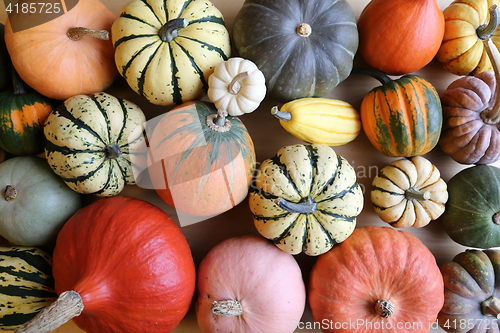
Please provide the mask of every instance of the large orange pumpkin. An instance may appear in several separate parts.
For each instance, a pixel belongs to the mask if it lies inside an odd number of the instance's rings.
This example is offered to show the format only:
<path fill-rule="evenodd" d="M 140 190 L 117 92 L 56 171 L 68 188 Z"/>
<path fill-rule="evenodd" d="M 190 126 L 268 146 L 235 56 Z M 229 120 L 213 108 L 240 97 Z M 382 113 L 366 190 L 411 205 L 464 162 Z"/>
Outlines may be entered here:
<path fill-rule="evenodd" d="M 43 24 L 22 30 L 15 29 L 19 21 L 26 21 L 26 14 L 11 14 L 5 26 L 5 42 L 15 68 L 25 83 L 43 95 L 53 99 L 64 100 L 75 95 L 93 93 L 102 91 L 109 87 L 116 78 L 118 73 L 114 62 L 114 48 L 107 35 L 115 19 L 116 15 L 105 7 L 103 3 L 98 0 L 79 0 L 78 4 L 65 14 Z M 30 14 L 36 19 L 36 14 Z"/>
<path fill-rule="evenodd" d="M 366 226 L 355 230 L 349 238 L 319 257 L 311 271 L 309 284 L 308 297 L 311 312 L 315 322 L 326 323 L 322 332 L 390 332 L 426 333 L 436 319 L 444 303 L 444 285 L 442 276 L 433 254 L 418 238 L 407 232 L 388 227 Z"/>

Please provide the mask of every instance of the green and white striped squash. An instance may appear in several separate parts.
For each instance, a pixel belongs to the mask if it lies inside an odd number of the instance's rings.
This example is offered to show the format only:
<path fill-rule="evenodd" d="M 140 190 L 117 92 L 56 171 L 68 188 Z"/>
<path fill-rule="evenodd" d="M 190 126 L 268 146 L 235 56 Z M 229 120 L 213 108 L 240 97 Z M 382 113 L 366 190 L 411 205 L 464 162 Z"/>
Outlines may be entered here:
<path fill-rule="evenodd" d="M 227 30 L 221 13 L 210 1 L 200 0 L 133 0 L 122 8 L 120 16 L 112 26 L 112 40 L 115 47 L 115 60 L 119 73 L 123 76 L 134 91 L 155 105 L 174 105 L 202 98 L 208 90 L 208 77 L 213 73 L 215 66 L 229 58 L 231 50 L 229 34 Z"/>
<path fill-rule="evenodd" d="M 54 289 L 54 281 L 52 275 L 52 261 L 50 256 L 44 251 L 34 247 L 26 247 L 16 246 L 8 247 L 2 246 L 0 252 L 0 330 L 14 330 L 21 326 L 32 318 L 41 310 L 52 303 L 57 299 L 57 295 Z"/>
<path fill-rule="evenodd" d="M 139 151 L 135 149 L 144 141 L 143 130 L 146 119 L 144 114 L 138 106 L 126 100 L 118 98 L 103 92 L 87 95 L 79 95 L 69 98 L 49 115 L 44 127 L 44 133 L 46 138 L 45 151 L 47 160 L 53 171 L 62 178 L 69 187 L 79 193 L 101 196 L 114 196 L 121 192 L 126 184 L 135 184 L 135 177 L 131 160 L 133 154 Z"/>
<path fill-rule="evenodd" d="M 356 225 L 356 219 L 363 207 L 363 196 L 361 188 L 357 182 L 354 168 L 342 157 L 336 154 L 330 146 L 317 144 L 306 145 L 298 144 L 281 148 L 274 157 L 266 160 L 259 166 L 254 184 L 251 189 L 249 202 L 255 225 L 261 235 L 273 241 L 277 247 L 291 254 L 297 254 L 303 251 L 306 255 L 315 256 L 327 252 L 336 244 L 340 243 L 352 234 Z"/>

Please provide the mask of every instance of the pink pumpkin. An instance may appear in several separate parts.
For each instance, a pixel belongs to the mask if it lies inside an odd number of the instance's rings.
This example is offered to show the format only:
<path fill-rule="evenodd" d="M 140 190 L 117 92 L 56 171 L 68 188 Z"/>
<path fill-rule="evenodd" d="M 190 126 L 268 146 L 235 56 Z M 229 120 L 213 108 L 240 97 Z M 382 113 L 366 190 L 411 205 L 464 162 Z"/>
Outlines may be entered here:
<path fill-rule="evenodd" d="M 199 292 L 196 307 L 198 323 L 203 333 L 222 332 L 254 333 L 258 332 L 275 333 L 293 333 L 304 312 L 306 299 L 305 287 L 300 268 L 292 255 L 279 249 L 267 240 L 259 236 L 251 235 L 229 238 L 220 243 L 210 250 L 199 266 L 197 287 Z"/>

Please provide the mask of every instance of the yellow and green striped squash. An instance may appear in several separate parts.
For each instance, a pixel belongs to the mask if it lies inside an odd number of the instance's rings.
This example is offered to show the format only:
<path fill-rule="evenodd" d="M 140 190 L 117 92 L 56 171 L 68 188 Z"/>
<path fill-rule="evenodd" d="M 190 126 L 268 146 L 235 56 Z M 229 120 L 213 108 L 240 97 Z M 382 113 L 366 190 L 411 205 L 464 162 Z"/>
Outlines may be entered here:
<path fill-rule="evenodd" d="M 200 0 L 133 0 L 123 7 L 120 16 L 112 25 L 112 38 L 115 48 L 115 60 L 119 73 L 123 76 L 134 91 L 155 105 L 173 105 L 199 99 L 205 95 L 208 89 L 208 78 L 213 72 L 216 65 L 230 58 L 230 39 L 221 13 L 210 1 Z"/>
<path fill-rule="evenodd" d="M 54 281 L 52 275 L 52 261 L 50 255 L 44 251 L 34 247 L 11 246 L 11 247 L 1 246 L 0 252 L 0 330 L 11 331 L 21 326 L 35 316 L 37 313 L 57 299 L 57 295 L 54 289 Z"/>
<path fill-rule="evenodd" d="M 326 145 L 303 145 L 299 144 L 281 148 L 274 157 L 265 160 L 258 168 L 255 181 L 251 187 L 249 203 L 256 228 L 261 235 L 273 241 L 277 247 L 291 254 L 304 253 L 311 256 L 320 255 L 328 251 L 336 244 L 340 243 L 349 237 L 355 229 L 356 219 L 363 207 L 363 196 L 361 188 L 357 182 L 354 168 L 342 157 L 336 154 L 332 148 Z"/>
<path fill-rule="evenodd" d="M 355 139 L 359 134 L 361 127 L 361 121 L 358 111 L 348 103 L 340 100 L 325 98 L 301 98 L 285 103 L 281 108 L 273 107 L 271 111 L 274 116 L 279 119 L 280 123 L 285 130 L 297 138 L 305 142 L 313 144 L 323 144 L 331 146 L 343 145 Z"/>

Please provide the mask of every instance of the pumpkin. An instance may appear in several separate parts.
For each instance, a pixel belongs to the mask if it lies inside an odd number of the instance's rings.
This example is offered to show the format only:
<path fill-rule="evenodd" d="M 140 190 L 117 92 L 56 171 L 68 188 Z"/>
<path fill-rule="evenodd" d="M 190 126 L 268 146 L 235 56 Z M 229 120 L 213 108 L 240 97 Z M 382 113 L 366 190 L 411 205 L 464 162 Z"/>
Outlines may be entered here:
<path fill-rule="evenodd" d="M 440 220 L 450 238 L 461 245 L 483 249 L 500 246 L 500 168 L 488 165 L 476 165 L 462 170 L 453 176 L 447 183 L 449 196 L 445 211 L 441 217 Z"/>
<path fill-rule="evenodd" d="M 434 322 L 444 302 L 443 278 L 433 255 L 419 239 L 408 232 L 388 227 L 366 226 L 355 230 L 349 238 L 318 258 L 311 269 L 308 287 L 308 300 L 314 322 L 328 323 L 323 327 L 322 332 L 372 332 L 379 330 L 386 332 L 426 333 Z"/>
<path fill-rule="evenodd" d="M 53 242 L 62 226 L 81 206 L 80 195 L 66 186 L 60 177 L 54 174 L 44 159 L 33 156 L 17 156 L 8 159 L 0 164 L 0 188 L 2 189 L 0 197 L 0 235 L 13 244 L 25 246 L 37 246 L 48 245 Z"/>
<path fill-rule="evenodd" d="M 277 248 L 270 242 L 259 236 L 253 235 L 245 235 L 227 239 L 221 242 L 211 249 L 201 262 L 198 270 L 196 312 L 197 321 L 202 332 L 206 333 L 215 332 L 236 332 L 243 333 L 266 332 L 293 333 L 295 328 L 292 323 L 298 323 L 305 309 L 306 297 L 306 292 L 300 268 L 293 256 Z"/>
<path fill-rule="evenodd" d="M 384 155 L 391 157 L 409 157 L 423 155 L 432 150 L 438 143 L 442 125 L 442 110 L 440 98 L 436 89 L 430 82 L 419 76 L 410 74 L 394 79 L 379 70 L 368 68 L 355 68 L 352 74 L 364 74 L 374 77 L 382 84 L 374 88 L 363 97 L 360 108 L 361 121 L 364 132 L 373 146 Z"/>
<path fill-rule="evenodd" d="M 478 331 L 489 332 L 493 331 L 498 327 L 497 318 L 499 314 L 499 292 L 500 288 L 498 277 L 500 270 L 500 251 L 496 249 L 480 250 L 468 249 L 454 256 L 452 261 L 442 264 L 440 268 L 444 279 L 444 304 L 438 316 L 438 323 L 446 332 L 469 332 Z"/>
<path fill-rule="evenodd" d="M 455 0 L 448 5 L 443 11 L 445 19 L 445 32 L 443 40 L 439 50 L 436 55 L 436 59 L 443 67 L 446 71 L 460 76 L 467 75 L 473 75 L 492 70 L 492 65 L 483 41 L 491 38 L 496 46 L 500 47 L 500 31 L 498 28 L 500 18 L 497 6 L 497 1 L 493 0 L 486 1 L 480 0 Z"/>
<path fill-rule="evenodd" d="M 439 143 L 442 150 L 453 158 L 456 162 L 464 164 L 490 164 L 500 160 L 500 132 L 498 126 L 500 120 L 500 85 L 496 83 L 500 81 L 500 54 L 492 41 L 488 40 L 485 44 L 494 68 L 494 73 L 486 71 L 472 76 L 467 76 L 456 79 L 441 94 L 441 98 L 443 113 L 443 127 Z"/>
<path fill-rule="evenodd" d="M 209 76 L 207 96 L 215 105 L 219 109 L 226 110 L 230 116 L 238 116 L 255 111 L 263 100 L 266 94 L 265 77 L 255 64 L 249 60 L 237 57 L 233 57 L 217 65 L 213 73 Z"/>
<path fill-rule="evenodd" d="M 356 218 L 363 208 L 363 194 L 357 181 L 354 169 L 342 156 L 337 155 L 333 149 L 328 146 L 316 144 L 308 145 L 297 144 L 280 148 L 274 157 L 264 160 L 260 165 L 250 191 L 249 204 L 256 228 L 261 235 L 271 240 L 283 251 L 293 254 L 304 253 L 311 256 L 316 256 L 328 251 L 337 244 L 342 242 L 351 235 L 356 225 Z"/>
<path fill-rule="evenodd" d="M 232 31 L 233 43 L 240 57 L 247 59 L 255 63 L 265 76 L 268 92 L 278 99 L 287 102 L 294 99 L 309 97 L 322 97 L 328 94 L 341 82 L 347 78 L 352 68 L 354 56 L 358 47 L 358 33 L 355 14 L 347 0 L 324 0 L 312 1 L 302 0 L 290 2 L 285 0 L 270 1 L 260 0 L 245 0 L 235 18 Z"/>
<path fill-rule="evenodd" d="M 231 117 L 221 110 L 216 110 L 214 103 L 197 101 L 184 103 L 165 114 L 151 131 L 149 139 L 149 157 L 150 161 L 148 169 L 152 184 L 159 196 L 167 203 L 179 211 L 192 216 L 207 216 L 219 214 L 230 209 L 246 198 L 254 170 L 255 154 L 253 142 L 244 124 L 236 117 Z"/>
<path fill-rule="evenodd" d="M 162 105 L 171 105 L 199 99 L 205 95 L 208 88 L 207 81 L 215 66 L 229 58 L 231 49 L 229 36 L 221 13 L 211 2 L 202 0 L 186 1 L 134 0 L 124 6 L 119 17 L 112 25 L 112 38 L 115 49 L 115 61 L 119 72 L 126 80 L 133 90 L 153 104 Z"/>
<path fill-rule="evenodd" d="M 116 196 L 98 200 L 84 207 L 74 214 L 59 233 L 53 255 L 53 274 L 55 282 L 55 289 L 59 296 L 56 302 L 43 310 L 32 320 L 26 323 L 19 332 L 33 332 L 42 333 L 51 331 L 72 318 L 75 324 L 87 333 L 106 332 L 170 332 L 177 326 L 188 310 L 195 290 L 195 268 L 189 246 L 182 232 L 164 211 L 145 201 L 125 196 Z M 50 312 L 60 312 L 56 319 Z"/>
<path fill-rule="evenodd" d="M 376 213 L 383 221 L 389 223 L 394 227 L 398 228 L 415 227 L 419 228 L 425 226 L 443 214 L 448 197 L 447 184 L 440 176 L 439 169 L 423 156 L 415 156 L 415 157 L 397 160 L 382 168 L 372 182 L 371 199 Z"/>
<path fill-rule="evenodd" d="M 281 126 L 295 137 L 308 143 L 321 144 L 332 146 L 342 145 L 350 142 L 357 137 L 361 129 L 361 120 L 358 112 L 353 106 L 346 102 L 327 98 L 301 98 L 286 103 L 279 108 L 275 105 L 270 112 L 280 121 Z"/>
<path fill-rule="evenodd" d="M 116 19 L 116 15 L 108 9 L 100 0 L 80 0 L 76 6 L 64 14 L 45 23 L 22 30 L 12 28 L 23 22 L 31 24 L 23 12 L 10 14 L 5 26 L 5 41 L 14 66 L 20 76 L 26 84 L 43 95 L 53 99 L 64 100 L 75 95 L 99 92 L 109 87 L 118 75 L 114 63 L 114 49 L 109 37 L 109 32 L 112 22 Z"/>
<path fill-rule="evenodd" d="M 400 0 L 371 0 L 363 9 L 358 19 L 357 24 L 359 32 L 359 53 L 368 65 L 388 74 L 395 75 L 401 75 L 415 72 L 430 63 L 438 51 L 442 42 L 445 29 L 443 13 L 436 0 L 417 0 L 402 4 Z"/>
<path fill-rule="evenodd" d="M 92 194 L 99 196 L 112 196 L 120 193 L 126 184 L 135 184 L 135 177 L 130 156 L 138 152 L 139 147 L 144 138 L 142 131 L 146 120 L 143 112 L 136 104 L 103 92 L 87 95 L 77 95 L 65 100 L 63 104 L 54 110 L 47 119 L 44 128 L 44 134 L 46 138 L 45 149 L 47 160 L 52 169 L 70 188 L 79 193 Z"/>
<path fill-rule="evenodd" d="M 44 141 L 43 126 L 48 116 L 57 105 L 54 101 L 36 92 L 27 90 L 15 71 L 12 69 L 14 91 L 8 91 L 0 92 L 0 148 L 13 155 L 34 155 L 43 153 L 44 149 Z"/>
<path fill-rule="evenodd" d="M 0 284 L 2 304 L 0 307 L 0 330 L 13 330 L 21 326 L 27 321 L 31 319 L 41 310 L 55 301 L 57 297 L 54 288 L 54 282 L 52 274 L 52 259 L 50 255 L 43 250 L 35 247 L 7 246 L 0 246 L 0 272 L 1 280 Z"/>

